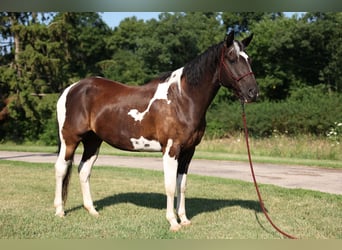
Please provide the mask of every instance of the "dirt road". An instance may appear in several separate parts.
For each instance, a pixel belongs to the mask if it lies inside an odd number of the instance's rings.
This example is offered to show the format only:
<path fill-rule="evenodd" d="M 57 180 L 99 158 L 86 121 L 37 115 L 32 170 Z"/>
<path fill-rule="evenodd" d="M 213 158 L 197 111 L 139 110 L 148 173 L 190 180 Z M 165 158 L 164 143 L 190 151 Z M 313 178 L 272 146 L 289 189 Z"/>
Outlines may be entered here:
<path fill-rule="evenodd" d="M 318 191 L 335 194 L 342 194 L 342 169 L 326 169 L 315 167 L 294 166 L 254 163 L 254 170 L 258 183 L 271 184 L 288 188 L 299 188 Z M 248 162 L 243 162 L 221 161 L 193 159 L 190 166 L 189 174 L 195 174 L 207 176 L 213 176 L 225 178 L 235 179 L 252 182 L 252 179 Z M 136 157 L 110 156 L 100 154 L 94 166 L 116 166 L 134 168 L 139 168 L 162 171 L 162 158 Z M 56 154 L 23 152 L 0 151 L 0 159 L 5 160 L 10 160 L 30 162 L 51 163 L 53 165 L 57 157 Z M 75 162 L 78 163 L 80 159 L 80 155 L 75 155 Z"/>

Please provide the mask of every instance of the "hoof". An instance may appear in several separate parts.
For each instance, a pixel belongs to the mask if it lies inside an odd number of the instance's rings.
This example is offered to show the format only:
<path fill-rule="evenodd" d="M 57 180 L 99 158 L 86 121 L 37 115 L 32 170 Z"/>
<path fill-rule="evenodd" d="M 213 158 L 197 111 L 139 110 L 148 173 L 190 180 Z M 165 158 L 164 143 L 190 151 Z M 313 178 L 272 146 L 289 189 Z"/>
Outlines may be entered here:
<path fill-rule="evenodd" d="M 174 224 L 176 225 L 171 225 L 170 230 L 170 231 L 175 232 L 179 231 L 181 229 L 181 225 L 179 224 Z"/>
<path fill-rule="evenodd" d="M 62 218 L 66 217 L 65 216 L 65 215 L 64 211 L 59 211 L 61 212 L 57 212 L 56 211 L 55 216 Z"/>
<path fill-rule="evenodd" d="M 91 215 L 95 217 L 98 217 L 99 215 L 99 214 L 94 207 L 88 208 L 85 207 L 85 208 L 89 213 Z"/>
<path fill-rule="evenodd" d="M 62 218 L 65 216 L 65 213 L 62 207 L 63 206 L 58 206 L 60 207 L 56 207 L 56 211 L 55 216 Z"/>
<path fill-rule="evenodd" d="M 191 225 L 191 221 L 190 220 L 186 220 L 181 222 L 181 226 L 186 226 L 184 227 L 189 226 Z"/>
<path fill-rule="evenodd" d="M 101 216 L 100 215 L 96 210 L 95 211 L 89 212 L 92 216 L 97 217 Z"/>

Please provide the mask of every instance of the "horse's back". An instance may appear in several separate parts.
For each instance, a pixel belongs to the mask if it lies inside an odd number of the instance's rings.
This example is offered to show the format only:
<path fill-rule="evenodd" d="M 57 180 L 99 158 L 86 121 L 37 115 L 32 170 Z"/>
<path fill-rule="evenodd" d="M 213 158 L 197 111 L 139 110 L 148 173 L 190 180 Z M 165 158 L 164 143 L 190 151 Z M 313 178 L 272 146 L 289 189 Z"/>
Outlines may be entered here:
<path fill-rule="evenodd" d="M 103 107 L 108 100 L 109 94 L 112 100 L 118 92 L 119 94 L 129 87 L 117 82 L 115 82 L 104 78 L 96 77 L 89 77 L 81 80 L 71 85 L 64 90 L 57 103 L 57 110 L 58 120 L 60 128 L 64 128 L 64 131 L 72 131 L 73 134 L 82 134 L 91 129 L 91 117 L 94 114 L 99 112 L 99 107 Z"/>
<path fill-rule="evenodd" d="M 59 120 L 60 128 L 63 128 L 64 134 L 77 138 L 82 138 L 87 132 L 92 131 L 103 140 L 112 145 L 123 149 L 132 150 L 132 145 L 131 138 L 140 138 L 141 131 L 145 129 L 135 122 L 133 118 L 128 115 L 129 111 L 134 107 L 146 106 L 149 99 L 153 97 L 154 89 L 156 84 L 153 83 L 142 86 L 131 86 L 123 84 L 103 78 L 95 77 L 83 79 L 67 88 L 60 98 L 58 106 L 58 116 L 63 118 Z"/>

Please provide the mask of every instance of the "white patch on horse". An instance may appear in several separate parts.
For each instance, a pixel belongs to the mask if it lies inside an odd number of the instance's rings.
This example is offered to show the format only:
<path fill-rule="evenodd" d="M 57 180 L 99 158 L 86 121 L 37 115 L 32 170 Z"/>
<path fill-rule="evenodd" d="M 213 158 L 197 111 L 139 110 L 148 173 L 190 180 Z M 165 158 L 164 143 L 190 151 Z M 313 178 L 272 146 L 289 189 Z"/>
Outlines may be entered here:
<path fill-rule="evenodd" d="M 244 58 L 248 65 L 249 70 L 252 71 L 252 70 L 248 62 L 248 58 L 249 58 L 247 54 L 243 51 L 241 51 L 241 50 L 238 43 L 234 41 L 234 48 L 236 51 L 237 56 L 240 57 L 240 56 Z"/>
<path fill-rule="evenodd" d="M 243 51 L 241 51 L 241 50 L 238 43 L 234 41 L 234 48 L 236 52 L 237 56 L 241 56 L 246 60 L 248 59 L 248 55 Z"/>
<path fill-rule="evenodd" d="M 181 76 L 183 71 L 183 67 L 171 73 L 173 74 L 169 77 L 167 81 L 159 84 L 154 95 L 149 102 L 149 103 L 145 111 L 141 112 L 140 112 L 136 109 L 132 109 L 128 112 L 128 116 L 129 115 L 135 119 L 135 121 L 142 121 L 146 113 L 148 113 L 154 101 L 159 100 L 166 100 L 167 104 L 171 104 L 171 100 L 168 99 L 167 94 L 168 96 L 168 91 L 171 85 L 176 83 L 178 87 L 179 92 L 181 93 Z"/>
<path fill-rule="evenodd" d="M 59 130 L 61 138 L 60 139 L 62 140 L 61 130 L 64 124 L 66 115 L 66 102 L 67 96 L 69 92 L 72 87 L 79 83 L 80 82 L 76 82 L 66 88 L 58 100 L 57 105 L 57 117 L 59 126 Z"/>
<path fill-rule="evenodd" d="M 246 59 L 245 60 L 249 59 L 248 58 L 248 56 L 244 51 L 240 51 L 239 55 L 240 53 L 240 57 L 241 56 Z"/>
<path fill-rule="evenodd" d="M 246 61 L 250 72 L 252 72 L 252 70 L 249 62 L 248 61 L 248 56 L 244 51 L 240 51 L 240 53 L 239 53 L 241 57 L 243 57 Z"/>
<path fill-rule="evenodd" d="M 235 51 L 236 49 L 236 54 L 239 55 L 240 53 L 240 48 L 237 42 L 234 41 L 233 45 L 234 44 Z"/>
<path fill-rule="evenodd" d="M 149 140 L 141 136 L 141 137 L 137 139 L 135 138 L 131 138 L 130 140 L 132 143 L 134 150 L 140 151 L 144 151 L 157 152 L 161 151 L 161 146 L 159 142 L 154 140 Z"/>

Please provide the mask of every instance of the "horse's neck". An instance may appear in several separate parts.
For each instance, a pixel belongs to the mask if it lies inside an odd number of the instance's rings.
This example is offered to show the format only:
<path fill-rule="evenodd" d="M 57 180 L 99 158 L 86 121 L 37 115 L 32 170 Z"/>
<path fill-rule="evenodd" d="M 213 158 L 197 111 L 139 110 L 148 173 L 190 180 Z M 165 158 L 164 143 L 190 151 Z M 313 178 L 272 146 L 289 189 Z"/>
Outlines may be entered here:
<path fill-rule="evenodd" d="M 221 44 L 219 44 L 210 48 L 196 59 L 188 64 L 184 67 L 185 71 L 189 72 L 191 82 L 186 84 L 186 88 L 189 95 L 192 99 L 198 113 L 204 116 L 208 108 L 215 97 L 220 87 L 219 80 L 220 57 L 222 48 Z M 197 66 L 199 70 L 194 70 L 194 72 L 191 72 L 193 68 L 197 68 Z M 194 73 L 193 74 L 198 77 L 192 77 L 190 73 Z"/>
<path fill-rule="evenodd" d="M 194 86 L 189 86 L 187 87 L 187 91 L 192 100 L 195 109 L 197 114 L 203 115 L 204 117 L 206 113 L 208 108 L 212 102 L 216 95 L 220 87 L 219 83 L 215 80 L 216 75 L 214 74 L 210 75 L 205 78 L 201 79 L 201 81 L 198 85 Z"/>

